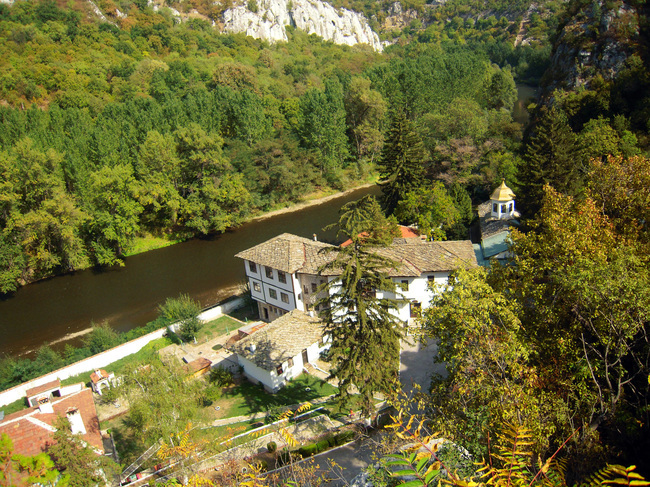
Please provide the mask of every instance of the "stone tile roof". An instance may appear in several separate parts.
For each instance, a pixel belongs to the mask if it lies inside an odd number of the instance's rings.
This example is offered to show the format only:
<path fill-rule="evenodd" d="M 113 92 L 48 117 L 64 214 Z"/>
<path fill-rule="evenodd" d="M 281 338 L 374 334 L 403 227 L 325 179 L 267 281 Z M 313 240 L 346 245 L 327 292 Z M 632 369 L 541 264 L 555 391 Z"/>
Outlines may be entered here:
<path fill-rule="evenodd" d="M 316 317 L 312 317 L 301 311 L 296 309 L 278 318 L 263 328 L 238 342 L 232 349 L 238 354 L 263 369 L 268 371 L 275 370 L 277 366 L 298 355 L 308 347 L 316 343 L 322 338 L 323 330 L 323 321 Z M 255 348 L 251 352 L 251 346 Z"/>
<path fill-rule="evenodd" d="M 471 267 L 477 266 L 477 261 L 470 241 L 425 242 L 417 238 L 396 238 L 391 246 L 378 249 L 377 253 L 398 263 L 397 269 L 387 271 L 391 277 L 403 277 L 419 276 L 424 272 L 436 272 L 453 270 L 462 266 Z M 240 252 L 235 256 L 290 273 L 298 271 L 303 273 L 318 274 L 318 269 L 335 257 L 335 253 L 322 250 L 336 248 L 331 245 L 306 239 L 289 234 L 282 234 L 250 249 Z M 327 275 L 337 275 L 336 269 L 328 271 Z"/>
<path fill-rule="evenodd" d="M 26 396 L 29 398 L 46 392 L 55 390 L 60 388 L 60 380 L 55 380 L 30 389 L 26 389 Z"/>
<path fill-rule="evenodd" d="M 514 217 L 510 217 L 499 219 L 497 219 L 491 216 L 491 201 L 486 201 L 478 206 L 478 213 L 480 222 L 481 234 L 481 238 L 485 239 L 503 232 L 509 232 L 511 226 L 517 226 L 519 222 Z"/>
<path fill-rule="evenodd" d="M 284 233 L 251 248 L 238 253 L 237 257 L 289 273 L 299 272 L 316 274 L 319 267 L 326 263 L 330 258 L 328 252 L 321 252 L 327 248 L 335 248 L 331 245 L 290 234 Z"/>
<path fill-rule="evenodd" d="M 393 244 L 388 247 L 378 249 L 378 254 L 394 261 L 398 264 L 396 269 L 387 270 L 390 277 L 417 277 L 426 272 L 444 272 L 454 270 L 463 267 L 476 267 L 478 263 L 472 245 L 470 241 L 443 241 L 428 242 L 412 238 L 394 239 Z"/>
<path fill-rule="evenodd" d="M 53 435 L 58 417 L 65 417 L 69 408 L 77 408 L 80 414 L 87 432 L 82 437 L 84 441 L 94 448 L 103 452 L 103 447 L 97 414 L 91 390 L 87 388 L 51 402 L 54 413 L 41 413 L 38 408 L 33 408 L 8 415 L 0 423 L 0 435 L 7 434 L 13 442 L 15 453 L 29 456 L 33 456 L 46 450 L 48 445 L 53 443 Z"/>

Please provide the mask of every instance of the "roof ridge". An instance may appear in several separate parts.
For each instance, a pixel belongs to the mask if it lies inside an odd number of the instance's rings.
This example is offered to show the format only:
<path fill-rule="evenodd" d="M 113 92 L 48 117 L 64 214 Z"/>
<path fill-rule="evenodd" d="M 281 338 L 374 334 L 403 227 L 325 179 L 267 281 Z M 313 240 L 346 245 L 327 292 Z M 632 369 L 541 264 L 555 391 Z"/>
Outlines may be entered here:
<path fill-rule="evenodd" d="M 41 420 L 33 417 L 34 416 L 29 415 L 28 416 L 24 416 L 23 418 L 28 421 L 35 425 L 47 430 L 53 433 L 59 430 L 57 430 L 57 429 Z M 35 409 L 34 414 L 36 411 Z"/>

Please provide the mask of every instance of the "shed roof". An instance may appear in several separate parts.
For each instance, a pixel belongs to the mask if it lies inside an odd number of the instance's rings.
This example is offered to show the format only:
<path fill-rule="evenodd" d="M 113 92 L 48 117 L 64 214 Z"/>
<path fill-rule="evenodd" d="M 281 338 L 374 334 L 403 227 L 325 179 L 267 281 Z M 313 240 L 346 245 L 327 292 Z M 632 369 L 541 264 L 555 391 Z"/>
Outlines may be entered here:
<path fill-rule="evenodd" d="M 60 379 L 55 380 L 26 390 L 26 395 L 28 398 L 45 393 L 46 392 L 52 391 L 60 388 Z"/>
<path fill-rule="evenodd" d="M 310 316 L 302 311 L 296 309 L 278 318 L 260 330 L 236 343 L 233 348 L 236 353 L 263 369 L 270 371 L 288 360 L 298 355 L 308 347 L 319 341 L 323 334 L 323 322 L 319 318 Z M 255 351 L 250 351 L 252 345 Z"/>

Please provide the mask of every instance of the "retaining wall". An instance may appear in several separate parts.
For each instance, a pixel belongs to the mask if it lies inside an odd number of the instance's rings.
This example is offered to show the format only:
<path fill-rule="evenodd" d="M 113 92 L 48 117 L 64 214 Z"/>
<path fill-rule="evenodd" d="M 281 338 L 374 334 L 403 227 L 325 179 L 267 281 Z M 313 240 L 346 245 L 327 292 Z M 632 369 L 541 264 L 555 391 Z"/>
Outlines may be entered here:
<path fill-rule="evenodd" d="M 25 397 L 27 390 L 58 379 L 63 380 L 87 372 L 91 372 L 97 369 L 106 367 L 114 362 L 139 351 L 152 341 L 162 337 L 166 332 L 168 328 L 162 328 L 148 334 L 72 364 L 22 384 L 15 386 L 0 393 L 0 407 L 7 405 Z M 198 316 L 201 321 L 209 321 L 221 315 L 229 312 L 242 306 L 245 302 L 243 298 L 237 298 L 204 311 Z M 175 331 L 179 327 L 175 324 L 170 327 Z"/>

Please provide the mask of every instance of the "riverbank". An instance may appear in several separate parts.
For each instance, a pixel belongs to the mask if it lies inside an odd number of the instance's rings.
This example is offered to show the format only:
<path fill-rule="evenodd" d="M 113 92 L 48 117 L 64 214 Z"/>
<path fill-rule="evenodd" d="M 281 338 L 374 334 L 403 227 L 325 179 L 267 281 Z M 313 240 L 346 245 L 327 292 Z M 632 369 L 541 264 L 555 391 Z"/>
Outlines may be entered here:
<path fill-rule="evenodd" d="M 369 182 L 341 191 L 332 190 L 326 191 L 317 191 L 307 195 L 302 201 L 279 208 L 255 214 L 242 223 L 243 224 L 260 221 L 280 215 L 302 210 L 310 207 L 319 205 L 340 197 L 343 197 L 357 190 L 371 187 L 377 184 L 377 176 L 373 175 Z M 141 254 L 149 251 L 163 248 L 187 241 L 186 240 L 174 238 L 168 239 L 158 236 L 149 235 L 142 237 L 137 237 L 128 252 L 126 252 L 125 257 L 129 257 Z"/>

